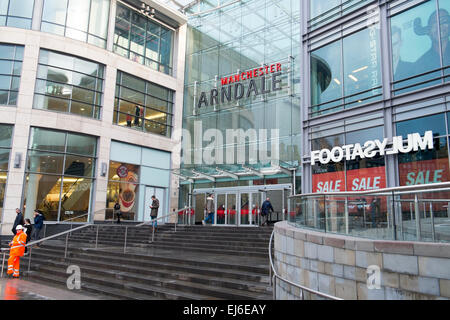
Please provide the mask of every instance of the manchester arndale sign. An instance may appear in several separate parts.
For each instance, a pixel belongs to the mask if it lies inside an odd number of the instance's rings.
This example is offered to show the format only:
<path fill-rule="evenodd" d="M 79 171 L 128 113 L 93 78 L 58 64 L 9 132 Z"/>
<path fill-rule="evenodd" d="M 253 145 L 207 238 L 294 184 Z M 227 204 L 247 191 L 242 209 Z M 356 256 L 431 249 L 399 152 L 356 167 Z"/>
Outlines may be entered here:
<path fill-rule="evenodd" d="M 394 137 L 392 143 L 392 149 L 387 148 L 389 139 L 385 138 L 384 140 L 369 140 L 362 145 L 358 143 L 335 147 L 331 150 L 327 149 L 317 150 L 311 152 L 311 164 L 315 165 L 318 160 L 322 164 L 327 164 L 331 161 L 336 163 L 341 162 L 345 157 L 345 160 L 354 160 L 359 157 L 361 159 L 374 157 L 378 154 L 382 156 L 387 155 L 392 155 L 402 153 L 407 153 L 415 151 L 430 149 L 430 150 L 434 148 L 432 131 L 426 131 L 423 139 L 419 133 L 409 134 L 408 136 L 406 146 L 403 140 L 403 136 L 398 136 Z"/>
<path fill-rule="evenodd" d="M 239 73 L 228 77 L 221 78 L 221 89 L 213 88 L 209 93 L 205 92 L 201 92 L 200 97 L 197 103 L 197 108 L 206 107 L 210 105 L 218 105 L 226 102 L 236 101 L 241 99 L 268 93 L 282 90 L 280 77 L 282 73 L 282 67 L 281 63 L 276 63 L 274 64 L 268 65 Z M 271 76 L 271 83 L 269 86 L 266 82 L 266 77 Z M 246 88 L 242 82 L 248 81 L 248 85 Z M 257 84 L 259 82 L 259 87 Z"/>

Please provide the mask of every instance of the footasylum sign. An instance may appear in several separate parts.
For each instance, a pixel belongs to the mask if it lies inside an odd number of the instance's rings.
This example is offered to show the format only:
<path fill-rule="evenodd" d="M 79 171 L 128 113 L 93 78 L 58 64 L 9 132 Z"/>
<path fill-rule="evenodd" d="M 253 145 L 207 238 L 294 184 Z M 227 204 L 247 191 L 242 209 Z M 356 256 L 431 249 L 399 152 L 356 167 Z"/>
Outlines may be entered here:
<path fill-rule="evenodd" d="M 407 153 L 415 151 L 430 149 L 434 148 L 432 131 L 426 131 L 423 138 L 417 133 L 409 134 L 405 144 L 402 136 L 397 136 L 392 139 L 392 148 L 388 148 L 389 139 L 387 138 L 381 141 L 379 140 L 370 140 L 362 144 L 357 143 L 343 146 L 337 146 L 330 150 L 328 149 L 317 150 L 311 152 L 311 164 L 315 165 L 318 160 L 322 164 L 327 164 L 331 161 L 336 163 L 341 162 L 345 157 L 345 160 L 354 160 L 359 157 L 361 159 L 374 157 L 378 154 L 382 156 L 403 153 Z"/>

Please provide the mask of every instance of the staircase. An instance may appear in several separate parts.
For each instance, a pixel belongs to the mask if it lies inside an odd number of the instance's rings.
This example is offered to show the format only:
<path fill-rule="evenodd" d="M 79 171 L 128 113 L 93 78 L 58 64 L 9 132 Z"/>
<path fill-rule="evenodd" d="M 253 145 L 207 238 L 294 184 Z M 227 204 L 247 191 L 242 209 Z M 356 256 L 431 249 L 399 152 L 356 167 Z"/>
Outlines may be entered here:
<path fill-rule="evenodd" d="M 59 240 L 48 240 L 38 249 L 32 249 L 31 270 L 28 279 L 40 282 L 51 283 L 66 287 L 66 281 L 69 276 L 66 272 L 68 265 L 78 265 L 81 270 L 81 283 L 82 291 L 111 299 L 128 299 L 141 300 L 164 299 L 214 300 L 218 299 L 263 300 L 272 299 L 272 293 L 269 281 L 268 245 L 272 228 L 249 228 L 198 226 L 178 226 L 175 234 L 173 225 L 159 226 L 153 243 L 149 243 L 151 236 L 150 226 L 130 227 L 111 225 L 95 225 L 73 233 L 69 237 L 68 257 L 64 259 L 65 235 Z M 21 263 L 23 272 L 27 270 L 28 257 L 24 257 Z M 123 252 L 126 233 L 126 253 Z M 97 229 L 98 227 L 98 244 L 96 249 Z"/>

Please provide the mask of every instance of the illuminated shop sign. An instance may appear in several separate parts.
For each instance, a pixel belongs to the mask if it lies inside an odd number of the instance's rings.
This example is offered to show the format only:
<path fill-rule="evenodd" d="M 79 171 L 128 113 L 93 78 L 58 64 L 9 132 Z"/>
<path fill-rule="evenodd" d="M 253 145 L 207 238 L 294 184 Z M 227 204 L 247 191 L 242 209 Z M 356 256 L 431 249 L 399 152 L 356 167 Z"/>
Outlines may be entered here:
<path fill-rule="evenodd" d="M 250 97 L 282 90 L 281 86 L 282 80 L 279 78 L 282 73 L 282 67 L 281 63 L 275 63 L 235 74 L 228 77 L 221 78 L 221 87 L 211 89 L 210 92 L 201 92 L 200 97 L 197 103 L 197 108 L 206 107 L 210 105 L 217 105 Z M 267 84 L 266 80 L 269 76 L 271 80 L 271 84 Z M 248 81 L 248 85 L 244 86 L 243 82 Z M 257 83 L 261 83 L 258 87 Z"/>
<path fill-rule="evenodd" d="M 392 149 L 388 149 L 388 140 L 386 137 L 383 141 L 377 140 L 369 140 L 362 145 L 358 143 L 346 145 L 341 147 L 337 146 L 330 150 L 328 149 L 317 150 L 311 152 L 311 164 L 315 165 L 318 160 L 322 164 L 327 164 L 331 161 L 336 163 L 340 162 L 345 158 L 346 161 L 354 160 L 358 157 L 361 159 L 374 157 L 378 154 L 382 156 L 387 155 L 391 155 L 401 153 L 407 153 L 415 151 L 430 149 L 434 148 L 432 131 L 426 131 L 423 139 L 419 133 L 409 134 L 406 145 L 404 144 L 402 136 L 394 137 L 392 143 Z"/>

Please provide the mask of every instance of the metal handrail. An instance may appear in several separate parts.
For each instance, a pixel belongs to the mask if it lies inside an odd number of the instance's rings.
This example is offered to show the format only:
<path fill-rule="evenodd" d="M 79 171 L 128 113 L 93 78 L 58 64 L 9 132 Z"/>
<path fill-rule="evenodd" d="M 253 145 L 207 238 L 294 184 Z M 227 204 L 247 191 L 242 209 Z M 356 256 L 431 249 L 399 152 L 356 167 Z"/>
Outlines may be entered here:
<path fill-rule="evenodd" d="M 93 224 L 89 223 L 78 227 L 76 228 L 72 228 L 69 230 L 64 231 L 51 236 L 50 236 L 37 240 L 28 243 L 23 247 L 30 247 L 30 250 L 28 260 L 28 273 L 30 270 L 31 259 L 32 253 L 32 246 L 51 239 L 59 237 L 66 234 L 65 255 L 64 254 L 65 259 L 67 257 L 68 235 L 73 232 L 76 231 L 92 226 Z M 6 255 L 6 253 L 11 249 L 7 248 L 1 248 L 0 251 L 3 252 L 2 264 L 1 275 L 0 277 L 3 277 L 4 264 Z"/>
<path fill-rule="evenodd" d="M 79 218 L 89 215 L 89 213 L 85 213 L 85 214 L 78 216 L 65 220 L 64 220 L 60 222 L 65 222 L 73 220 Z M 106 209 L 101 209 L 104 210 Z"/>
<path fill-rule="evenodd" d="M 272 240 L 275 232 L 275 228 L 271 234 L 268 251 L 269 251 L 270 269 L 270 273 L 269 278 L 270 278 L 273 291 L 273 297 L 275 301 L 276 295 L 276 279 L 279 279 L 284 282 L 301 289 L 301 299 L 304 300 L 304 296 L 303 291 L 307 291 L 308 292 L 319 296 L 325 298 L 333 300 L 344 300 L 341 298 L 337 297 L 323 293 L 307 287 L 298 284 L 286 279 L 282 278 L 276 271 L 273 263 L 271 245 L 272 247 Z M 271 275 L 273 271 L 273 276 Z"/>
<path fill-rule="evenodd" d="M 363 191 L 353 191 L 333 192 L 311 193 L 299 194 L 288 197 L 291 198 L 313 197 L 327 196 L 353 196 L 366 195 L 388 193 L 392 196 L 392 193 L 397 191 L 401 192 L 412 191 L 416 191 L 420 193 L 424 192 L 437 191 L 447 191 L 443 188 L 450 188 L 450 182 L 441 182 L 443 183 L 438 183 L 419 185 L 405 186 L 386 188 L 373 190 Z"/>
<path fill-rule="evenodd" d="M 152 224 L 152 230 L 151 241 L 149 242 L 153 243 L 154 242 L 155 226 L 155 222 L 157 222 L 157 221 L 171 216 L 176 214 L 178 217 L 179 212 L 181 211 L 186 212 L 186 210 L 189 210 L 189 213 L 192 207 L 185 207 L 174 211 L 173 212 L 157 218 L 150 221 L 144 222 L 140 224 L 139 223 L 136 227 Z M 176 218 L 174 228 L 176 233 L 178 221 Z"/>

